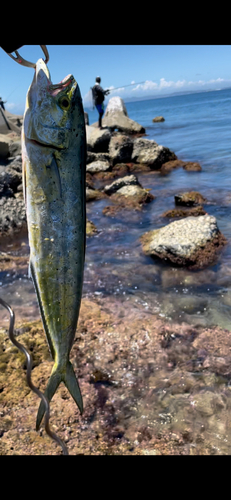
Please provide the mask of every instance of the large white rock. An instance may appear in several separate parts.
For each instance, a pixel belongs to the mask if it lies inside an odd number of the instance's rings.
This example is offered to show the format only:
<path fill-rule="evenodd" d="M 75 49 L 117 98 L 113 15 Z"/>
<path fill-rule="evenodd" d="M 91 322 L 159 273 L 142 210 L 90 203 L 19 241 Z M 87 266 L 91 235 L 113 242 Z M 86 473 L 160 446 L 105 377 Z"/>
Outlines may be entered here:
<path fill-rule="evenodd" d="M 123 99 L 117 96 L 110 99 L 107 105 L 106 111 L 104 116 L 102 120 L 102 127 L 108 127 L 113 130 L 117 129 L 122 132 L 130 134 L 138 133 L 145 134 L 145 128 L 135 121 L 129 118 L 127 112 Z M 97 127 L 98 123 L 97 122 L 92 125 Z"/>
<path fill-rule="evenodd" d="M 175 221 L 161 228 L 147 232 L 141 238 L 142 245 L 144 253 L 151 256 L 157 256 L 163 259 L 167 259 L 181 265 L 196 265 L 199 267 L 211 262 L 215 255 L 217 249 L 225 243 L 225 239 L 218 229 L 216 218 L 208 215 L 194 217 L 188 217 L 179 221 Z"/>
<path fill-rule="evenodd" d="M 111 114 L 119 112 L 121 112 L 128 116 L 126 107 L 125 106 L 124 102 L 120 97 L 116 96 L 114 97 L 113 97 L 109 100 L 105 113 L 105 117 L 106 117 Z"/>

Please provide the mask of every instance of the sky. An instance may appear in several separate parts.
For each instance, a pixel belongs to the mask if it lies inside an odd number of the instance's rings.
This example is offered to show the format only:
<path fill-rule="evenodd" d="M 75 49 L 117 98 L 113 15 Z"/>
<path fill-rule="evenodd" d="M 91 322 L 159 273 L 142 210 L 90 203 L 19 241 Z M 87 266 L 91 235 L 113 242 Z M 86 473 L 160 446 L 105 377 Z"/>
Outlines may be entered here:
<path fill-rule="evenodd" d="M 47 45 L 50 57 L 48 65 L 53 83 L 57 83 L 69 74 L 73 74 L 79 85 L 85 109 L 91 104 L 90 97 L 90 88 L 94 85 L 96 76 L 101 76 L 101 84 L 104 89 L 111 89 L 110 95 L 106 100 L 113 96 L 118 95 L 124 99 L 152 97 L 159 97 L 176 92 L 220 89 L 231 86 L 231 45 Z M 25 105 L 26 93 L 32 81 L 34 72 L 33 68 L 24 67 L 17 63 L 0 48 L 0 96 L 7 101 L 5 105 L 6 109 L 15 114 L 23 114 Z M 34 63 L 44 55 L 39 45 L 25 45 L 19 49 L 20 56 Z M 113 91 L 117 86 L 121 89 Z M 126 88 L 130 83 L 136 83 Z"/>

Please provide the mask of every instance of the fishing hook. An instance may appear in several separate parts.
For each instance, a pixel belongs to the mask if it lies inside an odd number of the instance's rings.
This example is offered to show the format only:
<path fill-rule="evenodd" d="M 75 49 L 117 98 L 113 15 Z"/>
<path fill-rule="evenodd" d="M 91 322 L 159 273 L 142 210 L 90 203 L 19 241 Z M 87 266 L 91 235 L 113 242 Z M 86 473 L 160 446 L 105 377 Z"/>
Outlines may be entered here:
<path fill-rule="evenodd" d="M 18 51 L 19 50 L 15 50 L 16 57 L 11 53 L 7 52 L 8 55 L 14 60 L 20 64 L 24 66 L 29 67 L 35 68 L 36 67 L 36 63 L 32 63 L 26 60 L 22 57 L 20 55 Z M 46 65 L 49 60 L 49 54 L 46 45 L 40 45 L 40 46 L 42 49 L 45 56 L 45 60 L 44 61 Z"/>
<path fill-rule="evenodd" d="M 68 451 L 66 446 L 62 440 L 53 432 L 51 430 L 49 425 L 50 411 L 50 407 L 49 402 L 45 395 L 33 384 L 31 379 L 32 363 L 32 358 L 24 346 L 17 341 L 14 336 L 14 330 L 15 316 L 14 312 L 10 306 L 0 297 L 0 304 L 8 310 L 10 317 L 10 321 L 9 330 L 8 334 L 11 341 L 26 357 L 27 371 L 26 375 L 27 379 L 27 383 L 30 388 L 37 396 L 41 398 L 45 406 L 45 417 L 44 415 L 45 430 L 48 435 L 61 446 L 64 455 L 68 455 Z"/>

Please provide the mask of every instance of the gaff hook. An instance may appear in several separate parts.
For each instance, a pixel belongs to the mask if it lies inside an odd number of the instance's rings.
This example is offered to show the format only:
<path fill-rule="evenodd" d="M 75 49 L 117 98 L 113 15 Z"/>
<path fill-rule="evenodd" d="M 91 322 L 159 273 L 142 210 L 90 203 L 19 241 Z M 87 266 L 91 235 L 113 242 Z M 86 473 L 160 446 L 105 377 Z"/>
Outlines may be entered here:
<path fill-rule="evenodd" d="M 32 63 L 26 60 L 22 57 L 20 55 L 18 51 L 19 50 L 15 50 L 16 57 L 11 53 L 7 52 L 8 55 L 14 60 L 20 64 L 24 66 L 34 68 L 36 67 L 36 63 Z M 40 46 L 42 49 L 45 56 L 45 60 L 44 61 L 46 65 L 49 60 L 49 54 L 46 45 L 40 45 Z"/>
<path fill-rule="evenodd" d="M 27 372 L 26 376 L 28 385 L 33 392 L 39 397 L 41 398 L 46 408 L 45 413 L 44 419 L 45 425 L 45 429 L 46 433 L 62 447 L 63 453 L 64 455 L 68 455 L 68 451 L 66 446 L 63 442 L 55 433 L 51 431 L 49 424 L 50 411 L 50 407 L 49 402 L 45 395 L 37 388 L 33 384 L 31 379 L 32 363 L 32 359 L 31 355 L 27 352 L 26 348 L 15 339 L 14 334 L 14 328 L 15 316 L 14 312 L 8 304 L 4 300 L 0 298 L 0 304 L 7 309 L 10 315 L 9 338 L 14 345 L 25 355 L 26 359 L 27 368 Z"/>

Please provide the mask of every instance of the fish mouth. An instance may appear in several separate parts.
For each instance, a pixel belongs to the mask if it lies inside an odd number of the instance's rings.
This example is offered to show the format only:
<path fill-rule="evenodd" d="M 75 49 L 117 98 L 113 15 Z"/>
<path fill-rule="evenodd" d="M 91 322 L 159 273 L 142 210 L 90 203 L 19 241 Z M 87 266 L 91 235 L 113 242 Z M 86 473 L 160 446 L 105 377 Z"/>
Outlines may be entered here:
<path fill-rule="evenodd" d="M 66 149 L 65 147 L 59 146 L 61 147 L 52 145 L 45 143 L 43 143 L 34 139 L 28 139 L 27 137 L 27 140 L 31 143 L 33 143 L 43 148 L 47 148 L 52 149 L 59 151 L 62 151 Z"/>

